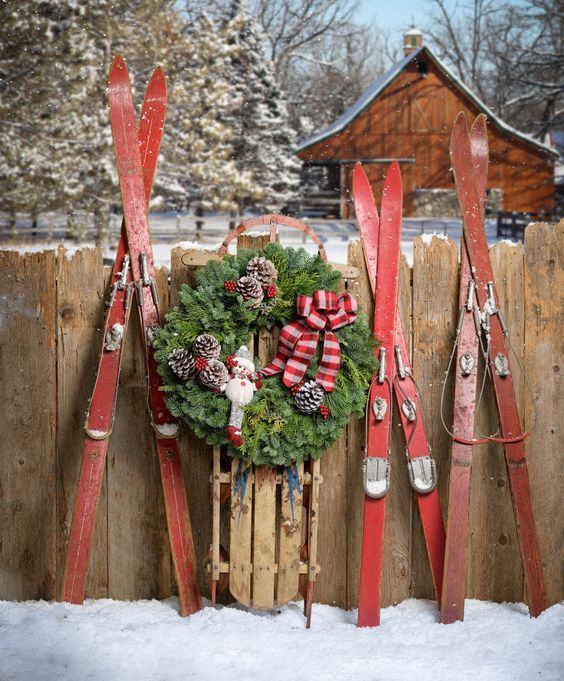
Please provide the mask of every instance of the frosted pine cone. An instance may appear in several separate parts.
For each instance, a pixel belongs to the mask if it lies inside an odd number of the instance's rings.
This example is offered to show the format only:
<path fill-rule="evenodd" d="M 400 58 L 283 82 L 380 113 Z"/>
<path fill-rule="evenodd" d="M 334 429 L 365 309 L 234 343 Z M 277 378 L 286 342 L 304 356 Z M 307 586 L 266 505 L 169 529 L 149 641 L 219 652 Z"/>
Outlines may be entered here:
<path fill-rule="evenodd" d="M 174 349 L 168 357 L 168 363 L 171 368 L 178 377 L 183 380 L 188 380 L 194 377 L 196 373 L 195 362 L 195 357 L 190 351 L 183 349 Z"/>
<path fill-rule="evenodd" d="M 295 406 L 301 413 L 310 414 L 316 412 L 322 403 L 324 398 L 324 389 L 320 384 L 313 380 L 306 382 L 297 392 L 295 396 Z"/>
<path fill-rule="evenodd" d="M 201 334 L 194 341 L 192 350 L 195 356 L 209 360 L 218 359 L 221 353 L 221 347 L 216 338 L 209 334 Z"/>
<path fill-rule="evenodd" d="M 273 263 L 264 257 L 260 256 L 253 257 L 247 265 L 246 272 L 247 275 L 259 281 L 262 286 L 267 286 L 273 283 L 277 280 L 278 273 Z"/>
<path fill-rule="evenodd" d="M 212 359 L 204 369 L 199 374 L 200 381 L 207 387 L 211 389 L 218 389 L 227 382 L 229 374 L 225 365 L 220 361 L 216 359 Z"/>
<path fill-rule="evenodd" d="M 244 300 L 251 303 L 251 307 L 255 308 L 259 307 L 263 299 L 263 295 L 264 295 L 261 283 L 253 277 L 249 276 L 242 276 L 237 283 L 237 290 L 242 296 Z"/>

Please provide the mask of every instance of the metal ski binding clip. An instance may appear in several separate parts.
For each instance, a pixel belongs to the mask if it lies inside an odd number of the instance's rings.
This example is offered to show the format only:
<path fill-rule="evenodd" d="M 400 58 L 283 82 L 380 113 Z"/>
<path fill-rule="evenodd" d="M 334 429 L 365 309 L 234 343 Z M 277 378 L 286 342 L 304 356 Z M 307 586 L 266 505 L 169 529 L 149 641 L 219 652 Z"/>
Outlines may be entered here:
<path fill-rule="evenodd" d="M 121 346 L 122 340 L 123 340 L 124 328 L 121 324 L 117 323 L 116 322 L 106 334 L 105 339 L 104 346 L 104 350 L 110 352 L 118 350 Z"/>
<path fill-rule="evenodd" d="M 153 301 L 156 307 L 159 307 L 158 295 L 155 280 L 150 276 L 147 256 L 143 251 L 139 256 L 142 280 L 137 282 L 139 300 L 142 307 L 143 303 L 143 299 L 142 290 L 143 286 L 149 286 L 150 288 Z"/>
<path fill-rule="evenodd" d="M 410 398 L 406 398 L 401 405 L 401 409 L 404 415 L 409 422 L 414 422 L 416 418 L 417 414 L 416 403 Z"/>
<path fill-rule="evenodd" d="M 379 384 L 383 384 L 385 380 L 386 376 L 386 350 L 382 347 L 379 354 L 379 364 L 378 375 L 377 379 Z"/>
<path fill-rule="evenodd" d="M 404 364 L 402 355 L 401 350 L 399 345 L 395 345 L 395 351 L 396 361 L 398 369 L 398 375 L 401 380 L 404 380 L 409 374 L 409 373 Z"/>
<path fill-rule="evenodd" d="M 469 376 L 473 370 L 475 362 L 473 357 L 470 352 L 465 352 L 461 357 L 459 363 L 460 368 L 460 372 L 462 376 Z"/>
<path fill-rule="evenodd" d="M 507 357 L 501 352 L 495 356 L 494 361 L 494 366 L 497 374 L 501 377 L 505 377 L 510 374 L 509 365 Z"/>
<path fill-rule="evenodd" d="M 378 499 L 385 496 L 390 486 L 390 466 L 389 459 L 382 457 L 372 457 L 364 456 L 362 467 L 363 479 L 363 488 L 366 495 L 371 498 Z M 366 447 L 363 447 L 361 451 L 366 452 Z"/>
<path fill-rule="evenodd" d="M 375 399 L 372 406 L 373 411 L 376 421 L 382 421 L 387 411 L 388 406 L 387 402 L 384 398 L 380 396 Z"/>
<path fill-rule="evenodd" d="M 408 472 L 411 486 L 418 494 L 428 494 L 434 490 L 438 481 L 435 461 L 431 456 L 427 455 L 409 459 L 408 457 Z M 408 456 L 407 450 L 405 455 Z"/>
<path fill-rule="evenodd" d="M 115 300 L 116 296 L 118 290 L 126 289 L 127 285 L 127 280 L 128 272 L 129 268 L 130 258 L 129 254 L 125 254 L 121 270 L 117 275 L 117 281 L 113 284 L 110 295 L 107 305 L 110 307 L 112 306 Z"/>

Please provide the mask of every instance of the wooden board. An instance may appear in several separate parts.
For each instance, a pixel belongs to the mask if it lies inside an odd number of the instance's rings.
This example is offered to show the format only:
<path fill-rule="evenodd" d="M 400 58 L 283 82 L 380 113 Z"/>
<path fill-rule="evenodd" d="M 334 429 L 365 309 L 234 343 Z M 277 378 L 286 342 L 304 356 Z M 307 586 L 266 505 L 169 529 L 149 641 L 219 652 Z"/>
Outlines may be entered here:
<path fill-rule="evenodd" d="M 56 387 L 55 252 L 20 255 L 14 251 L 5 251 L 0 253 L 0 393 L 5 403 L 0 412 L 0 547 L 0 598 L 13 600 L 52 599 L 56 597 L 56 553 L 57 531 L 56 498 Z"/>
<path fill-rule="evenodd" d="M 258 609 L 274 609 L 274 592 L 276 549 L 276 472 L 264 466 L 259 466 L 254 468 L 254 508 L 253 541 L 252 606 Z"/>
<path fill-rule="evenodd" d="M 386 522 L 384 536 L 384 558 L 382 579 L 381 606 L 385 607 L 396 604 L 409 596 L 411 576 L 410 571 L 412 558 L 410 554 L 412 525 L 411 520 L 411 506 L 412 496 L 405 455 L 405 439 L 395 401 L 393 403 L 394 415 L 392 420 L 391 441 L 391 462 L 390 489 L 387 496 Z M 411 271 L 404 256 L 400 258 L 400 276 L 398 296 L 398 305 L 402 319 L 402 326 L 408 349 L 411 348 L 412 326 L 411 301 Z"/>
<path fill-rule="evenodd" d="M 234 598 L 244 605 L 251 607 L 251 582 L 252 530 L 253 486 L 250 478 L 247 482 L 244 499 L 240 491 L 235 491 L 235 486 L 232 482 L 231 509 L 230 536 L 230 545 L 229 549 L 230 561 L 230 591 Z M 231 468 L 232 480 L 236 481 L 239 465 L 239 459 L 233 459 Z"/>
<path fill-rule="evenodd" d="M 123 354 L 121 377 L 115 423 L 108 450 L 108 591 L 110 597 L 120 599 L 149 598 L 162 598 L 170 595 L 173 578 L 165 512 L 155 443 L 147 405 L 147 389 L 144 353 L 142 347 L 137 309 L 133 308 Z M 162 269 L 157 272 L 157 282 L 162 309 L 168 308 L 167 272 Z"/>
<path fill-rule="evenodd" d="M 562 431 L 562 415 L 564 411 L 564 393 L 561 376 L 564 371 L 562 342 L 564 325 L 564 220 L 557 225 L 535 224 L 525 230 L 525 366 L 535 401 L 533 405 L 527 391 L 523 391 L 526 430 L 532 429 L 532 435 L 525 441 L 533 507 L 549 603 L 558 603 L 564 597 L 564 565 L 562 548 L 564 544 L 564 469 L 562 465 L 563 438 Z"/>
<path fill-rule="evenodd" d="M 503 449 L 501 445 L 487 444 L 474 447 L 470 498 L 469 537 L 466 598 L 508 601 L 522 601 L 523 576 Z M 506 319 L 515 349 L 520 349 L 523 341 L 523 257 L 521 249 L 500 242 L 489 250 L 496 284 L 496 299 Z M 476 429 L 485 434 L 493 433 L 499 428 L 492 384 L 487 380 L 482 403 L 476 414 Z M 521 376 L 515 365 L 513 373 L 517 398 L 519 404 Z M 483 373 L 483 362 L 481 362 L 478 377 L 477 394 L 481 389 Z"/>
<path fill-rule="evenodd" d="M 85 414 L 94 386 L 102 341 L 106 308 L 105 304 L 106 286 L 109 282 L 105 280 L 101 249 L 80 249 L 70 258 L 65 255 L 64 248 L 59 247 L 57 263 L 57 319 L 58 333 L 57 356 L 57 394 L 58 428 L 57 436 L 58 520 L 59 535 L 58 550 L 58 563 L 64 567 L 85 437 L 84 428 Z M 105 479 L 102 484 L 90 557 L 86 590 L 86 597 L 108 597 L 107 555 L 108 551 L 107 534 L 108 525 L 107 508 L 107 487 Z M 58 573 L 58 583 L 57 594 L 61 592 L 63 571 L 62 566 Z"/>
<path fill-rule="evenodd" d="M 457 322 L 458 300 L 458 256 L 456 244 L 450 240 L 435 238 L 427 245 L 420 236 L 414 239 L 413 292 L 413 374 L 420 390 L 426 431 L 439 476 L 439 488 L 443 511 L 447 510 L 445 494 L 448 488 L 448 475 L 450 463 L 450 438 L 440 422 L 440 404 L 445 372 L 451 351 Z M 434 599 L 435 593 L 417 505 L 413 499 L 412 576 L 412 596 Z M 445 394 L 445 422 L 452 423 L 453 381 L 450 377 Z"/>
<path fill-rule="evenodd" d="M 198 567 L 198 577 L 200 589 L 203 596 L 209 596 L 210 590 L 209 578 L 201 567 L 212 543 L 212 517 L 210 504 L 209 477 L 212 466 L 212 447 L 202 440 L 196 437 L 186 424 L 181 423 L 181 431 L 179 441 L 184 480 L 185 481 L 195 549 Z M 184 249 L 177 247 L 171 251 L 171 306 L 179 305 L 178 291 L 183 283 L 194 285 L 196 271 L 206 263 L 200 258 L 203 253 L 208 257 L 214 257 L 212 253 Z M 198 259 L 192 261 L 191 256 L 198 254 Z"/>
<path fill-rule="evenodd" d="M 293 503 L 293 514 L 288 484 L 288 476 L 287 471 L 284 472 L 281 490 L 281 506 L 279 528 L 278 575 L 277 582 L 277 604 L 287 603 L 297 597 L 299 586 L 300 549 L 302 543 L 303 483 L 304 464 L 300 464 L 297 468 L 300 485 L 300 490 L 294 488 L 292 493 Z"/>

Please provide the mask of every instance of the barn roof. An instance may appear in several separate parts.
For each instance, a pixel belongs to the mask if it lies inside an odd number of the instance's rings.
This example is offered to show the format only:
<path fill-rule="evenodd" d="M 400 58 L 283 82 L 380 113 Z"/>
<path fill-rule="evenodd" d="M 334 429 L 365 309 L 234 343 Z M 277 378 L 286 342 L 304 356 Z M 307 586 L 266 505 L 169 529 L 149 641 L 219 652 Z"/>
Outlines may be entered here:
<path fill-rule="evenodd" d="M 300 152 L 311 146 L 340 132 L 372 103 L 375 98 L 414 60 L 420 55 L 424 54 L 433 60 L 436 65 L 459 90 L 474 103 L 477 108 L 487 116 L 489 122 L 511 135 L 539 149 L 552 155 L 558 155 L 556 150 L 513 128 L 498 117 L 459 79 L 450 71 L 447 67 L 432 51 L 429 47 L 424 45 L 416 49 L 395 64 L 386 72 L 375 80 L 360 97 L 357 101 L 353 104 L 329 126 L 321 132 L 300 143 L 296 152 Z"/>

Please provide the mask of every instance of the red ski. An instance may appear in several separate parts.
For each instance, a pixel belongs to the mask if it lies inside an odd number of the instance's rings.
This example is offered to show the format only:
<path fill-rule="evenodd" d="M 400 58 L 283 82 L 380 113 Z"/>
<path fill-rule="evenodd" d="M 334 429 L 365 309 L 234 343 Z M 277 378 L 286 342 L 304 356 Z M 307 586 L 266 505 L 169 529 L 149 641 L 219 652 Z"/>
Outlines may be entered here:
<path fill-rule="evenodd" d="M 384 212 L 379 222 L 370 184 L 361 165 L 357 164 L 354 171 L 353 186 L 355 206 L 370 282 L 375 295 L 376 312 L 378 316 L 382 308 L 380 300 L 385 300 L 385 307 L 392 306 L 384 321 L 391 330 L 393 341 L 393 357 L 386 354 L 386 359 L 390 364 L 388 371 L 389 384 L 388 401 L 381 395 L 368 397 L 373 413 L 367 426 L 369 443 L 371 433 L 377 437 L 382 431 L 382 409 L 387 412 L 389 425 L 392 385 L 405 436 L 409 478 L 415 492 L 421 516 L 437 597 L 441 595 L 445 535 L 438 494 L 436 488 L 437 476 L 421 415 L 420 399 L 412 375 L 410 362 L 397 305 L 397 269 L 395 274 L 396 280 L 391 292 L 386 291 L 386 280 L 390 273 L 379 269 L 381 259 L 386 262 L 387 256 L 382 253 L 391 240 L 387 232 Z M 380 589 L 384 523 L 382 514 L 381 523 L 373 536 L 364 535 L 370 544 L 363 541 L 363 558 L 376 550 L 372 543 L 377 547 L 378 562 L 377 588 L 373 595 L 365 594 L 370 602 L 369 616 L 361 620 L 362 598 L 362 575 L 361 580 L 361 596 L 359 608 L 359 624 L 377 625 L 379 621 Z M 393 236 L 399 259 L 400 232 Z M 401 186 L 399 196 L 393 197 L 399 200 L 399 229 L 401 229 Z M 389 193 L 389 187 L 384 190 L 383 209 Z M 378 296 L 378 284 L 385 291 L 384 298 Z M 387 462 L 386 478 L 389 482 L 389 462 Z M 386 448 L 390 434 L 386 433 Z M 375 331 L 376 338 L 384 337 Z"/>
<path fill-rule="evenodd" d="M 122 355 L 122 342 L 126 335 L 131 305 L 131 277 L 125 229 L 123 224 L 117 250 L 103 340 L 95 384 L 85 424 L 86 435 L 83 452 L 80 476 L 75 502 L 62 588 L 62 600 L 74 603 L 82 603 L 85 595 L 88 566 L 96 514 L 104 471 L 107 451 L 115 413 Z M 162 70 L 157 68 L 149 81 L 142 106 L 139 130 L 139 143 L 143 161 L 145 203 L 149 201 L 159 152 L 166 109 L 166 84 Z"/>
<path fill-rule="evenodd" d="M 537 536 L 532 510 L 528 474 L 523 440 L 527 435 L 522 429 L 517 406 L 511 368 L 508 357 L 508 331 L 502 314 L 497 306 L 494 280 L 484 228 L 481 197 L 482 186 L 475 173 L 484 167 L 483 152 L 485 141 L 485 121 L 474 124 L 473 143 L 468 129 L 465 116 L 462 112 L 456 120 L 451 137 L 451 159 L 464 225 L 464 241 L 474 282 L 481 329 L 484 340 L 487 365 L 492 379 L 501 432 L 501 437 L 490 436 L 486 438 L 503 444 L 519 543 L 531 615 L 537 617 L 547 606 L 547 601 Z M 479 441 L 462 437 L 455 432 L 454 440 L 471 445 Z M 460 603 L 456 606 L 460 613 Z"/>
<path fill-rule="evenodd" d="M 118 55 L 111 66 L 109 78 L 109 99 L 110 115 L 123 207 L 125 225 L 134 287 L 143 335 L 148 377 L 148 395 L 151 423 L 155 433 L 175 575 L 178 588 L 181 614 L 186 615 L 201 609 L 201 602 L 197 580 L 195 556 L 187 502 L 180 461 L 178 442 L 178 425 L 168 411 L 161 388 L 162 383 L 157 371 L 157 365 L 150 339 L 153 327 L 160 324 L 160 315 L 152 251 L 144 198 L 143 171 L 135 121 L 135 115 L 128 74 L 124 60 Z"/>
<path fill-rule="evenodd" d="M 363 485 L 365 493 L 358 626 L 378 626 L 380 617 L 380 596 L 383 554 L 383 539 L 386 498 L 390 477 L 389 448 L 393 370 L 394 338 L 399 271 L 402 194 L 401 176 L 397 162 L 393 162 L 386 177 L 383 194 L 380 223 L 375 205 L 356 199 L 359 193 L 365 193 L 366 187 L 357 185 L 359 166 L 355 167 L 355 200 L 360 204 L 359 211 L 377 233 L 379 229 L 377 254 L 375 258 L 378 274 L 374 290 L 375 302 L 374 335 L 382 343 L 376 351 L 380 368 L 371 383 L 368 402 L 370 408 L 365 455 L 363 462 Z"/>
<path fill-rule="evenodd" d="M 461 264 L 459 298 L 459 314 L 454 347 L 447 373 L 449 374 L 454 360 L 455 376 L 453 425 L 450 435 L 454 437 L 451 453 L 444 575 L 440 622 L 446 624 L 463 619 L 466 578 L 466 564 L 471 476 L 476 398 L 479 339 L 481 332 L 480 312 L 476 303 L 475 282 L 472 276 L 464 239 L 461 244 Z M 485 208 L 488 162 L 488 152 L 486 122 L 485 116 L 477 116 L 471 129 L 471 142 L 473 161 L 473 178 L 479 203 L 481 219 L 485 221 Z M 441 419 L 443 411 L 443 405 L 441 400 Z"/>
<path fill-rule="evenodd" d="M 159 389 L 160 383 L 150 345 L 147 341 L 153 325 L 159 322 L 158 301 L 145 211 L 158 155 L 166 105 L 166 86 L 162 72 L 158 69 L 151 80 L 143 105 L 138 138 L 128 76 L 123 60 L 118 56 L 112 65 L 109 84 L 110 110 L 120 182 L 124 204 L 124 226 L 119 244 L 106 324 L 106 332 L 95 390 L 86 425 L 87 436 L 63 586 L 63 598 L 72 602 L 83 602 L 88 559 L 107 446 L 114 414 L 121 356 L 121 345 L 126 331 L 132 294 L 135 289 L 141 316 L 149 382 L 149 400 L 151 420 L 157 439 L 157 446 L 175 574 L 179 593 L 180 613 L 185 616 L 202 608 L 196 577 L 196 565 L 185 490 L 181 471 L 177 437 L 178 426 L 168 413 Z"/>

